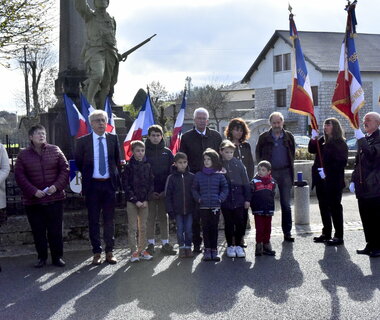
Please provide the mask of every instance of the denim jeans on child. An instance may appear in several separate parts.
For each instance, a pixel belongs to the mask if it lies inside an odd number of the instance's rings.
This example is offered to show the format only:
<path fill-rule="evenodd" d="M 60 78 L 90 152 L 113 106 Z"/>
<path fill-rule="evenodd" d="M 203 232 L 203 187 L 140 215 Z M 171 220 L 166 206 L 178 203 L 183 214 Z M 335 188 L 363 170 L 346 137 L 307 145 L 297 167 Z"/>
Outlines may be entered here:
<path fill-rule="evenodd" d="M 191 248 L 192 240 L 192 220 L 193 218 L 191 214 L 182 215 L 180 214 L 175 217 L 177 229 L 177 238 L 178 244 L 180 248 L 182 247 Z"/>

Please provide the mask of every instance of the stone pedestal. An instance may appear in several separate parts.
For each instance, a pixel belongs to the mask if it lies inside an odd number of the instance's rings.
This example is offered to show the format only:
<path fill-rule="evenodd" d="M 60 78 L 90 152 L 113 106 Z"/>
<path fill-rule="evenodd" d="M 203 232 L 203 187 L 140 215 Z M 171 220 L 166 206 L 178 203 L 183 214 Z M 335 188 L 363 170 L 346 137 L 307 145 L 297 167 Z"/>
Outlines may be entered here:
<path fill-rule="evenodd" d="M 295 224 L 302 225 L 306 225 L 310 224 L 310 215 L 309 208 L 310 204 L 309 191 L 309 186 L 305 185 L 307 186 L 297 187 L 299 186 L 294 187 L 294 198 Z"/>

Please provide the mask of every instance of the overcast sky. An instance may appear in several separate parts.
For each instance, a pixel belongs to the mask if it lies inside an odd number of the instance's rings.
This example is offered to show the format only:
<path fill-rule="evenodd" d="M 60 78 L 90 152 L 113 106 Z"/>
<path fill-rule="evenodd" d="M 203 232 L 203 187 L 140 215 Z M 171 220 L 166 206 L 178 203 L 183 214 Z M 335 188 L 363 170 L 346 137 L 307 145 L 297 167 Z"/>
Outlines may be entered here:
<path fill-rule="evenodd" d="M 157 32 L 157 36 L 149 43 L 131 55 L 128 60 L 120 65 L 119 79 L 115 89 L 115 102 L 119 104 L 130 103 L 139 88 L 144 88 L 152 81 L 160 81 L 169 92 L 177 92 L 184 88 L 186 76 L 191 77 L 193 86 L 202 85 L 210 82 L 228 84 L 235 81 L 241 80 L 276 29 L 288 31 L 288 0 L 164 0 L 110 0 L 109 13 L 114 16 L 117 22 L 117 38 L 119 51 L 123 52 Z M 347 2 L 342 0 L 291 0 L 298 31 L 321 31 L 344 32 L 347 15 L 343 9 Z M 23 76 L 19 69 L 7 71 L 1 67 L 0 85 L 1 91 L 0 110 L 17 111 L 22 114 L 23 109 L 17 109 L 17 92 L 23 93 Z M 356 11 L 358 23 L 357 33 L 380 33 L 379 13 L 380 9 L 380 0 L 359 0 Z"/>

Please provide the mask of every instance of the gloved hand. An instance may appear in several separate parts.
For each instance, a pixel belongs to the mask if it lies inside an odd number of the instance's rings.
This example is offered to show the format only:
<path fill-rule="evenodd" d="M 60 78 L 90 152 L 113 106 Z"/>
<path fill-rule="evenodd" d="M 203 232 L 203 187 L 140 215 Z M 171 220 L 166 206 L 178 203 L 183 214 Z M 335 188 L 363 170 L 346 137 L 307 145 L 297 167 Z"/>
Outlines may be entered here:
<path fill-rule="evenodd" d="M 318 172 L 321 178 L 321 179 L 325 179 L 326 177 L 325 173 L 324 172 L 324 168 L 318 168 Z"/>
<path fill-rule="evenodd" d="M 354 182 L 350 182 L 349 187 L 349 189 L 351 193 L 355 193 L 355 183 Z"/>
<path fill-rule="evenodd" d="M 354 130 L 355 138 L 359 140 L 360 139 L 365 137 L 364 133 L 360 130 L 362 129 L 356 129 Z"/>
<path fill-rule="evenodd" d="M 316 140 L 318 138 L 319 134 L 319 132 L 317 130 L 313 129 L 312 130 L 312 137 L 310 137 L 314 140 Z"/>

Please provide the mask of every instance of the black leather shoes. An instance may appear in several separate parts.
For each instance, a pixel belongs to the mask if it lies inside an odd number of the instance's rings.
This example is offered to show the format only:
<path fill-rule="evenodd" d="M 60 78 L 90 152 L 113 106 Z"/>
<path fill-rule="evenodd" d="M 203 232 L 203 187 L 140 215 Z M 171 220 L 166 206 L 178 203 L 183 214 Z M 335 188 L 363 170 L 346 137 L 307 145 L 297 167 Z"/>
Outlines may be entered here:
<path fill-rule="evenodd" d="M 356 250 L 356 253 L 360 255 L 370 255 L 371 251 L 371 250 L 366 247 L 364 249 L 360 250 L 361 249 Z"/>
<path fill-rule="evenodd" d="M 284 241 L 289 242 L 294 242 L 295 238 L 294 238 L 290 235 L 285 235 L 284 237 Z"/>
<path fill-rule="evenodd" d="M 344 240 L 341 238 L 337 238 L 335 237 L 331 239 L 327 241 L 326 240 L 326 245 L 331 246 L 343 245 L 344 244 Z"/>
<path fill-rule="evenodd" d="M 61 258 L 57 258 L 59 259 L 54 259 L 52 263 L 54 265 L 58 267 L 64 267 L 66 265 L 65 261 Z"/>
<path fill-rule="evenodd" d="M 313 240 L 316 243 L 323 243 L 331 239 L 331 237 L 328 237 L 322 234 L 322 235 L 318 237 L 314 237 Z"/>
<path fill-rule="evenodd" d="M 41 259 L 40 258 L 34 266 L 36 268 L 41 268 L 45 266 L 46 264 L 46 260 Z"/>
<path fill-rule="evenodd" d="M 369 256 L 373 258 L 375 258 L 380 257 L 380 250 L 373 250 L 371 251 Z"/>
<path fill-rule="evenodd" d="M 197 254 L 202 253 L 202 251 L 200 247 L 201 246 L 194 245 L 193 252 L 193 253 Z"/>

